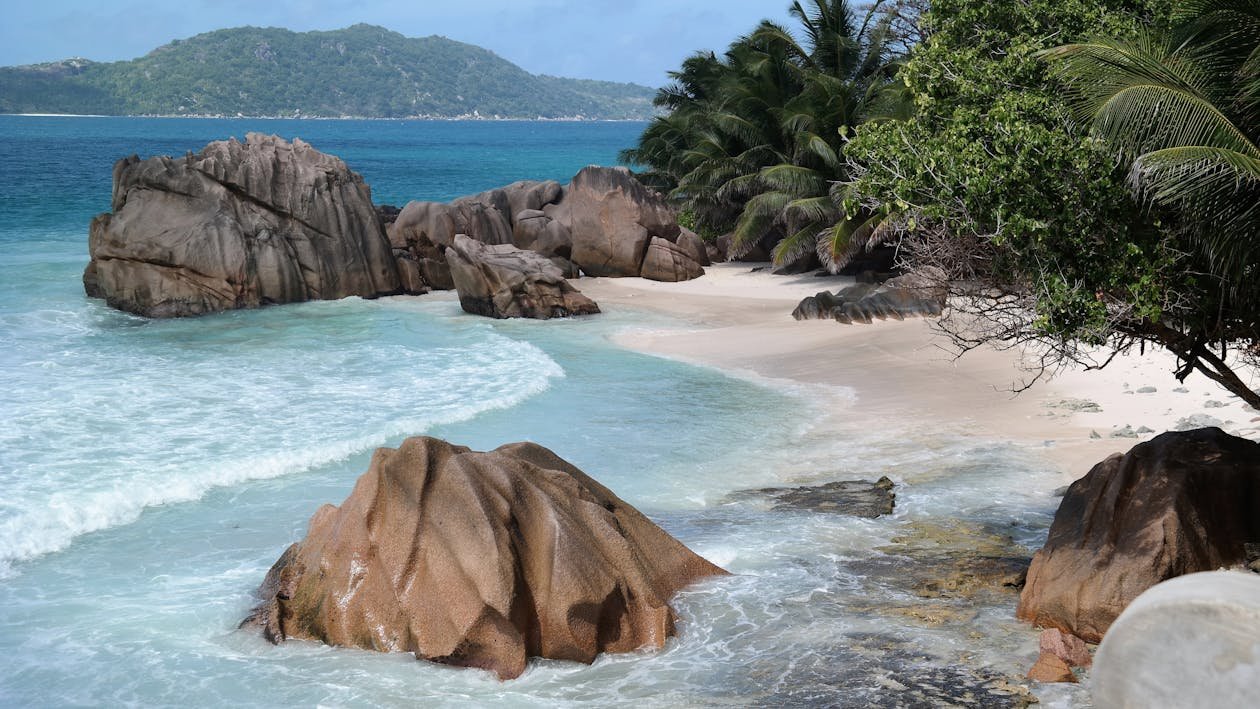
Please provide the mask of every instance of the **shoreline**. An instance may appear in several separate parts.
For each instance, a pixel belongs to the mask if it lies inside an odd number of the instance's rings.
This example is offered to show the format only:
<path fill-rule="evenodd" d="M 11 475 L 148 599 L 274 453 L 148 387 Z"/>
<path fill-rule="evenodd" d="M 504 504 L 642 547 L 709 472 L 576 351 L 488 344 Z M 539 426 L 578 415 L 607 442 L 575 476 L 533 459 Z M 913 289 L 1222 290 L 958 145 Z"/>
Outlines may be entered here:
<path fill-rule="evenodd" d="M 450 116 L 415 116 L 395 117 L 361 116 L 281 115 L 264 116 L 213 114 L 128 114 L 121 115 L 101 114 L 39 113 L 0 113 L 0 116 L 48 118 L 130 118 L 153 119 L 252 120 L 346 121 L 434 122 L 511 122 L 534 123 L 645 123 L 651 118 L 593 118 L 581 116 L 547 117 L 540 116 L 531 118 L 470 115 Z"/>
<path fill-rule="evenodd" d="M 1177 427 L 1217 425 L 1235 435 L 1260 440 L 1260 415 L 1204 377 L 1191 377 L 1182 385 L 1173 377 L 1174 359 L 1159 350 L 1119 357 L 1099 372 L 1070 369 L 1044 376 L 1025 391 L 1014 393 L 1013 388 L 1033 375 L 1020 368 L 1021 353 L 985 347 L 956 358 L 929 318 L 847 325 L 826 321 L 794 321 L 790 312 L 802 298 L 853 283 L 848 277 L 780 276 L 751 269 L 764 264 L 728 263 L 707 267 L 705 276 L 687 282 L 663 283 L 634 278 L 582 278 L 574 284 L 606 310 L 621 307 L 653 310 L 678 318 L 687 328 L 664 331 L 629 331 L 617 337 L 618 344 L 640 352 L 719 369 L 733 375 L 815 389 L 825 404 L 829 392 L 844 387 L 857 394 L 853 410 L 876 421 L 886 416 L 927 426 L 961 427 L 963 435 L 1006 442 L 1037 455 L 1053 467 L 1065 485 L 1085 475 L 1097 462 Z"/>

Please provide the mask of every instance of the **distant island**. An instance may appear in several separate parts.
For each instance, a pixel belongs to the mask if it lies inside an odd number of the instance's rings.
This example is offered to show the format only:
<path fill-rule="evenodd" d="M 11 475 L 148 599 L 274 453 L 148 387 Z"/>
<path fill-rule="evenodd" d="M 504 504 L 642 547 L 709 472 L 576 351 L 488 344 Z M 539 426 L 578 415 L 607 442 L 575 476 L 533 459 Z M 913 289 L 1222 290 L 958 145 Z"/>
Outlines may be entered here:
<path fill-rule="evenodd" d="M 651 88 L 631 84 L 533 75 L 486 49 L 437 36 L 411 38 L 378 26 L 360 24 L 341 30 L 297 33 L 286 29 L 246 27 L 213 31 L 164 45 L 135 60 L 104 63 L 78 58 L 43 64 L 0 68 L 0 113 L 54 113 L 120 115 L 339 117 L 390 118 L 525 118 L 648 119 L 653 113 Z"/>

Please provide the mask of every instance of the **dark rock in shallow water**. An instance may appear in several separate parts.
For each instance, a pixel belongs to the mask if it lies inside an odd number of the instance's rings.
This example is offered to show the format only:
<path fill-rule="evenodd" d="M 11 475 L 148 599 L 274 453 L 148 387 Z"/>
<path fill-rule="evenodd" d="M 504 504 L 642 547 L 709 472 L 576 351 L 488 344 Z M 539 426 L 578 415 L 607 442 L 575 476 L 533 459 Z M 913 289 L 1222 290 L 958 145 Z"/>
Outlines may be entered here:
<path fill-rule="evenodd" d="M 1070 487 L 1057 512 L 1044 548 L 1035 554 L 1016 615 L 1038 626 L 1059 628 L 1090 642 L 1099 642 L 1114 620 L 1133 599 L 1155 584 L 1176 576 L 1246 563 L 1246 545 L 1260 539 L 1260 444 L 1211 428 L 1165 434 L 1104 460 Z"/>
<path fill-rule="evenodd" d="M 176 317 L 273 304 L 353 296 L 374 297 L 403 291 L 396 265 L 367 185 L 338 158 L 321 153 L 299 139 L 289 143 L 277 137 L 250 133 L 243 144 L 235 139 L 210 143 L 201 152 L 180 157 L 126 158 L 114 167 L 112 212 L 97 216 L 91 224 L 89 246 L 91 261 L 83 281 L 88 295 L 104 297 L 111 307 L 150 317 Z"/>
<path fill-rule="evenodd" d="M 734 492 L 731 497 L 736 499 L 767 498 L 773 501 L 772 509 L 777 511 L 788 510 L 798 510 L 835 513 L 860 517 L 873 518 L 893 513 L 895 502 L 894 484 L 888 477 L 882 477 L 877 481 L 838 481 L 816 486 L 788 488 L 767 488 Z"/>
<path fill-rule="evenodd" d="M 305 540 L 287 549 L 268 574 L 260 592 L 263 604 L 242 624 L 260 628 L 269 640 L 312 639 L 339 646 L 413 654 L 419 659 L 490 670 L 504 680 L 520 676 L 532 656 L 590 663 L 601 652 L 630 652 L 646 647 L 661 648 L 676 629 L 670 599 L 689 583 L 726 573 L 698 556 L 613 493 L 547 449 L 532 443 L 509 444 L 489 452 L 477 452 L 432 438 L 409 438 L 396 450 L 380 448 L 342 506 L 325 505 L 313 515 Z"/>
<path fill-rule="evenodd" d="M 509 244 L 487 246 L 464 235 L 457 235 L 446 253 L 455 287 L 459 294 L 461 306 L 466 312 L 497 318 L 521 317 L 541 319 L 600 313 L 598 305 L 569 284 L 561 267 L 548 258 L 534 252 L 520 250 Z"/>

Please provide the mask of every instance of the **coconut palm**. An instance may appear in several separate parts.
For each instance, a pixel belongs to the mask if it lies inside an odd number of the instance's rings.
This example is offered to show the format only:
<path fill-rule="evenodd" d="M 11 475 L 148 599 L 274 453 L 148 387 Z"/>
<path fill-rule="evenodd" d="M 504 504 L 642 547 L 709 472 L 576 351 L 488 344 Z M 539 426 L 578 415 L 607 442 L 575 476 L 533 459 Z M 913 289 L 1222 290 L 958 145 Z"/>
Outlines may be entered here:
<path fill-rule="evenodd" d="M 811 0 L 793 3 L 788 12 L 800 23 L 800 41 L 785 27 L 764 21 L 753 32 L 737 40 L 720 59 L 712 54 L 693 55 L 671 76 L 673 83 L 657 95 L 657 104 L 671 112 L 652 121 L 635 149 L 623 152 L 621 159 L 648 167 L 646 179 L 669 189 L 671 196 L 697 215 L 703 226 L 722 231 L 734 228 L 736 254 L 766 240 L 784 237 L 774 252 L 777 260 L 786 262 L 817 248 L 820 233 L 846 220 L 837 200 L 832 197 L 832 185 L 846 176 L 840 153 L 847 133 L 874 111 L 881 90 L 890 83 L 888 25 L 879 1 L 860 23 L 847 0 Z"/>
<path fill-rule="evenodd" d="M 1106 38 L 1056 48 L 1045 53 L 1072 89 L 1076 110 L 1130 167 L 1130 178 L 1136 197 L 1147 205 L 1170 214 L 1201 251 L 1214 275 L 1225 281 L 1236 296 L 1245 288 L 1256 294 L 1260 241 L 1260 0 L 1185 0 L 1178 8 L 1179 27 L 1172 31 L 1151 31 L 1129 42 Z"/>

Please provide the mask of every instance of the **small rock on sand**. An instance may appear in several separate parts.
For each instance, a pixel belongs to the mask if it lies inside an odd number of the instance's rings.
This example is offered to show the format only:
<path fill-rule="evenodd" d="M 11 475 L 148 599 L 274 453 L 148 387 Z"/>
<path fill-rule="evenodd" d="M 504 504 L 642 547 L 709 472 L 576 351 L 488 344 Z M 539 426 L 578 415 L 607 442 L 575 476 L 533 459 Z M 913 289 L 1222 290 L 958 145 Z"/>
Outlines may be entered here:
<path fill-rule="evenodd" d="M 1193 415 L 1179 419 L 1172 430 L 1177 431 L 1186 431 L 1201 428 L 1216 427 L 1221 428 L 1227 423 L 1207 414 L 1193 414 Z"/>

